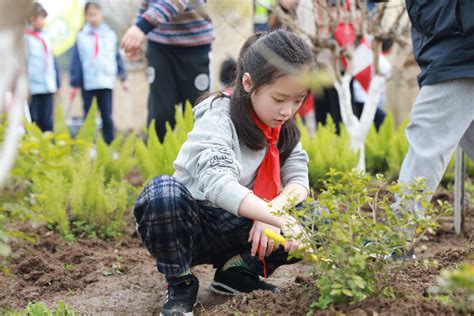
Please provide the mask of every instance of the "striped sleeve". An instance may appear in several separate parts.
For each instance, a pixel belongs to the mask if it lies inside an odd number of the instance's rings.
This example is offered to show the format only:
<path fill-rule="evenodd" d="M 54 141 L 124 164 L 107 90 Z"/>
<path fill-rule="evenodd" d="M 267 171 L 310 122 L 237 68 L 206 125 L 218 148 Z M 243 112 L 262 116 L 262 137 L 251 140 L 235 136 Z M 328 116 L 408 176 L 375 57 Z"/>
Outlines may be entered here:
<path fill-rule="evenodd" d="M 162 24 L 169 22 L 173 18 L 179 13 L 183 11 L 186 8 L 182 1 L 158 1 L 158 2 L 150 4 L 147 10 L 141 15 L 143 19 L 136 24 L 143 30 L 138 23 L 142 23 L 141 25 L 143 26 L 143 20 L 146 20 L 152 27 L 145 28 L 146 34 L 152 29 L 158 27 Z"/>
<path fill-rule="evenodd" d="M 207 0 L 143 0 L 138 12 L 140 14 L 137 19 L 135 25 L 142 30 L 150 42 L 168 45 L 184 46 L 188 47 L 206 45 L 210 44 L 214 40 L 214 35 L 212 22 L 207 14 L 202 13 Z M 200 7 L 200 11 L 195 9 Z"/>
<path fill-rule="evenodd" d="M 141 3 L 141 4 L 138 9 L 138 15 L 140 16 L 145 13 L 148 9 L 149 8 L 149 4 L 147 0 L 143 0 Z"/>

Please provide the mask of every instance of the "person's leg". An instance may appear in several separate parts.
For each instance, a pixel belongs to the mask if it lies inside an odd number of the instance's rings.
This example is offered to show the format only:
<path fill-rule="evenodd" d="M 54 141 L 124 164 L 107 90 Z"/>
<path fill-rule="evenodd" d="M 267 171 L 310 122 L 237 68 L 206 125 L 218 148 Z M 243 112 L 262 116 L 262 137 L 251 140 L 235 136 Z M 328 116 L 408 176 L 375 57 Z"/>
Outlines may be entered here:
<path fill-rule="evenodd" d="M 112 117 L 112 107 L 113 109 L 112 100 L 113 95 L 111 89 L 102 89 L 97 91 L 97 99 L 98 107 L 100 111 L 102 122 L 102 131 L 105 143 L 109 144 L 113 141 L 114 137 L 114 125 Z"/>
<path fill-rule="evenodd" d="M 39 111 L 41 104 L 41 95 L 32 95 L 30 100 L 29 105 L 30 114 L 32 122 L 37 124 L 39 128 L 38 119 L 39 121 Z"/>
<path fill-rule="evenodd" d="M 250 256 L 251 245 L 248 241 L 250 231 L 253 225 L 253 221 L 243 217 L 238 217 L 222 209 L 213 209 L 209 213 L 207 208 L 203 210 L 208 214 L 209 221 L 214 223 L 211 225 L 205 225 L 215 227 L 215 240 L 212 245 L 214 249 L 212 254 L 213 258 L 209 261 L 217 268 L 212 282 L 209 287 L 212 292 L 223 295 L 232 295 L 249 292 L 256 290 L 265 290 L 273 292 L 279 292 L 278 287 L 260 280 L 259 276 L 270 276 L 275 270 L 279 266 L 296 262 L 298 260 L 288 260 L 288 255 L 281 246 L 268 257 L 264 259 L 266 269 L 264 269 L 262 260 L 257 256 Z"/>
<path fill-rule="evenodd" d="M 176 276 L 188 271 L 192 265 L 193 253 L 195 238 L 200 236 L 202 232 L 199 214 L 199 207 L 187 189 L 174 178 L 169 176 L 161 176 L 152 180 L 144 189 L 138 198 L 134 208 L 134 213 L 137 224 L 137 230 L 141 236 L 143 242 L 156 261 L 158 271 L 169 276 Z"/>
<path fill-rule="evenodd" d="M 193 107 L 197 99 L 204 93 L 208 92 L 210 88 L 210 76 L 209 65 L 210 61 L 209 56 L 209 52 L 205 50 L 195 52 L 194 49 L 189 51 L 183 50 L 177 50 L 175 55 L 174 64 L 176 71 L 177 81 L 178 79 L 179 102 L 184 106 L 186 101 L 190 102 Z"/>
<path fill-rule="evenodd" d="M 82 90 L 83 105 L 84 113 L 84 119 L 86 118 L 92 104 L 92 102 L 97 90 Z"/>
<path fill-rule="evenodd" d="M 152 180 L 143 190 L 139 196 L 134 208 L 134 214 L 137 225 L 137 230 L 144 244 L 155 259 L 158 271 L 164 274 L 168 286 L 166 294 L 166 300 L 161 311 L 162 315 L 176 315 L 191 314 L 198 300 L 199 280 L 189 271 L 192 264 L 193 256 L 199 256 L 199 250 L 194 245 L 204 246 L 203 252 L 209 252 L 208 249 L 212 249 L 210 244 L 213 239 L 209 239 L 207 244 L 203 243 L 203 231 L 199 216 L 199 207 L 187 189 L 174 178 L 169 176 L 161 176 Z"/>
<path fill-rule="evenodd" d="M 54 123 L 53 119 L 54 107 L 54 94 L 50 93 L 52 94 L 44 94 L 40 95 L 41 97 L 41 104 L 39 109 L 38 110 L 38 120 L 39 124 L 38 124 L 42 130 L 43 131 L 53 131 L 53 127 Z"/>
<path fill-rule="evenodd" d="M 378 108 L 377 107 L 376 112 L 374 118 L 374 123 L 377 131 L 379 130 L 385 119 L 386 115 L 386 114 L 382 109 Z"/>
<path fill-rule="evenodd" d="M 336 126 L 336 131 L 338 135 L 340 132 L 340 124 L 343 123 L 341 114 L 340 110 L 339 97 L 337 91 L 334 87 L 332 87 L 328 89 L 325 89 L 325 93 L 327 93 L 327 97 L 329 101 L 329 105 L 330 107 L 329 112 Z"/>
<path fill-rule="evenodd" d="M 166 122 L 170 122 L 174 127 L 175 106 L 179 103 L 178 96 L 178 91 L 176 75 L 176 70 L 174 69 L 172 60 L 174 57 L 168 48 L 157 47 L 149 43 L 147 51 L 147 57 L 149 65 L 148 70 L 148 77 L 150 88 L 148 100 L 148 116 L 147 120 L 149 125 L 152 120 L 155 120 L 156 131 L 159 139 L 163 141 L 166 131 Z"/>
<path fill-rule="evenodd" d="M 251 245 L 248 241 L 249 233 L 253 224 L 252 220 L 242 217 L 238 217 L 223 209 L 206 207 L 198 205 L 187 189 L 174 178 L 169 176 L 160 176 L 151 181 L 144 189 L 140 195 L 135 205 L 134 213 L 137 223 L 137 229 L 145 245 L 155 259 L 159 271 L 168 277 L 178 277 L 189 272 L 190 267 L 206 263 L 212 263 L 218 269 L 216 276 L 221 273 L 226 262 L 230 259 L 239 254 L 243 265 L 218 279 L 219 283 L 235 289 L 228 294 L 259 289 L 273 290 L 277 288 L 259 280 L 258 275 L 263 275 L 263 267 L 260 258 L 250 256 Z M 295 263 L 297 259 L 288 260 L 288 255 L 280 246 L 278 250 L 265 259 L 267 271 L 267 275 L 271 275 L 276 268 L 284 264 Z"/>
<path fill-rule="evenodd" d="M 422 87 L 412 110 L 411 121 L 406 130 L 406 134 L 409 145 L 409 149 L 402 165 L 399 178 L 399 182 L 412 183 L 416 177 L 423 177 L 427 179 L 427 192 L 431 193 L 435 191 L 444 173 L 456 147 L 468 130 L 474 119 L 474 111 L 471 103 L 474 98 L 474 79 L 458 79 Z M 467 138 L 463 138 L 463 144 L 467 144 Z"/>
<path fill-rule="evenodd" d="M 355 101 L 356 100 L 352 100 L 352 109 L 355 116 L 356 116 L 359 120 L 361 116 L 363 111 L 364 105 L 364 103 Z"/>
<path fill-rule="evenodd" d="M 374 124 L 376 128 L 377 132 L 379 130 L 386 116 L 385 112 L 379 108 L 377 108 L 374 117 Z M 356 100 L 352 100 L 352 104 L 353 110 L 355 115 L 360 119 L 361 116 L 364 108 L 365 103 L 354 101 Z"/>

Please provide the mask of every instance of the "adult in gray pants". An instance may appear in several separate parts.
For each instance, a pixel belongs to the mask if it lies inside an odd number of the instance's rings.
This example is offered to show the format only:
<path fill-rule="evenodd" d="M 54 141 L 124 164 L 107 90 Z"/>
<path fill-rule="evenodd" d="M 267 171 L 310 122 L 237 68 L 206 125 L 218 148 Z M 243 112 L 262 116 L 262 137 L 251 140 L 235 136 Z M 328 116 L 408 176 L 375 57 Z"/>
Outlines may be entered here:
<path fill-rule="evenodd" d="M 470 158 L 474 160 L 474 1 L 457 0 L 449 1 L 406 0 L 406 6 L 412 25 L 412 34 L 413 48 L 416 60 L 422 70 L 417 79 L 421 88 L 412 110 L 410 123 L 405 131 L 409 145 L 409 150 L 403 162 L 400 173 L 399 182 L 411 183 L 417 177 L 427 178 L 428 192 L 434 192 L 438 186 L 457 145 L 460 144 Z"/>

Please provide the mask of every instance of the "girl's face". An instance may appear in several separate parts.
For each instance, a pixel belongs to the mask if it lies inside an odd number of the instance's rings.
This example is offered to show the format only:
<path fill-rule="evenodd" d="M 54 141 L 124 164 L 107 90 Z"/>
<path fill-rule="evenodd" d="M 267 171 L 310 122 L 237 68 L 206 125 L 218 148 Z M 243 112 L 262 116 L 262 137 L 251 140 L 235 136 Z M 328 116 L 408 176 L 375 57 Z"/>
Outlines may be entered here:
<path fill-rule="evenodd" d="M 97 28 L 100 24 L 102 21 L 102 14 L 101 10 L 100 10 L 94 6 L 90 6 L 87 10 L 85 17 L 86 21 L 94 27 Z"/>
<path fill-rule="evenodd" d="M 39 15 L 35 17 L 30 20 L 31 27 L 36 31 L 42 31 L 45 25 L 46 19 L 46 17 L 45 16 L 40 14 L 41 15 Z"/>
<path fill-rule="evenodd" d="M 251 95 L 251 100 L 252 106 L 259 119 L 265 124 L 273 129 L 281 126 L 297 112 L 308 93 L 308 88 L 300 84 L 297 77 L 290 75 L 284 75 L 271 84 L 262 86 L 257 89 Z M 253 86 L 252 80 L 249 73 L 245 73 L 242 80 L 245 91 L 249 93 Z"/>

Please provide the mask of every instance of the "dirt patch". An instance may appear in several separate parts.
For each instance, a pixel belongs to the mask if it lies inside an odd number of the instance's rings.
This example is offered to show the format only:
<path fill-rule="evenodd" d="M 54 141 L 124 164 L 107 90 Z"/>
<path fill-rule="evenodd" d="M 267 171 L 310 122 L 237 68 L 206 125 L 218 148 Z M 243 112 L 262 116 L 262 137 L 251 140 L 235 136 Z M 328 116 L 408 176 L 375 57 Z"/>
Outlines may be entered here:
<path fill-rule="evenodd" d="M 59 292 L 71 293 L 84 288 L 89 284 L 97 282 L 102 274 L 126 273 L 131 269 L 137 258 L 131 257 L 121 258 L 119 251 L 126 239 L 122 239 L 116 243 L 110 243 L 100 240 L 92 239 L 78 240 L 74 242 L 67 242 L 56 234 L 41 228 L 35 234 L 39 240 L 36 244 L 25 241 L 13 241 L 12 246 L 14 256 L 8 261 L 8 267 L 13 275 L 0 274 L 0 283 L 5 285 L 0 291 L 0 307 L 19 308 L 24 307 L 28 302 L 44 300 L 49 296 Z M 128 238 L 128 245 L 140 246 L 139 241 Z"/>
<path fill-rule="evenodd" d="M 152 259 L 133 230 L 134 224 L 130 222 L 129 228 L 119 240 L 109 242 L 92 239 L 77 240 L 73 243 L 68 243 L 56 235 L 44 229 L 36 230 L 40 241 L 34 244 L 23 241 L 17 241 L 12 244 L 15 255 L 9 264 L 13 275 L 9 277 L 0 274 L 0 308 L 23 309 L 30 301 L 44 301 L 52 307 L 62 300 L 78 311 L 89 314 L 106 313 L 144 315 L 158 314 L 164 301 L 165 285 L 163 276 L 158 273 Z M 454 267 L 465 261 L 470 261 L 469 255 L 474 252 L 472 240 L 474 221 L 469 215 L 466 220 L 466 235 L 457 237 L 453 232 L 452 218 L 443 219 L 437 235 L 417 248 L 418 261 L 406 263 L 400 274 L 394 275 L 391 282 L 396 294 L 396 299 L 377 298 L 346 306 L 339 306 L 337 310 L 317 311 L 317 315 L 335 315 L 341 312 L 352 315 L 416 315 L 435 314 L 450 315 L 456 313 L 452 308 L 444 306 L 426 297 L 426 289 L 433 284 L 440 270 L 447 267 Z M 200 304 L 197 311 L 198 315 L 230 315 L 236 313 L 260 315 L 305 315 L 315 297 L 309 290 L 311 281 L 307 276 L 310 268 L 302 263 L 279 268 L 268 281 L 278 285 L 283 289 L 281 294 L 257 292 L 230 298 L 218 296 L 210 292 L 207 288 L 213 277 L 214 271 L 210 265 L 196 266 L 193 271 L 200 280 Z M 422 264 L 424 259 L 434 260 L 438 261 L 438 266 Z"/>

